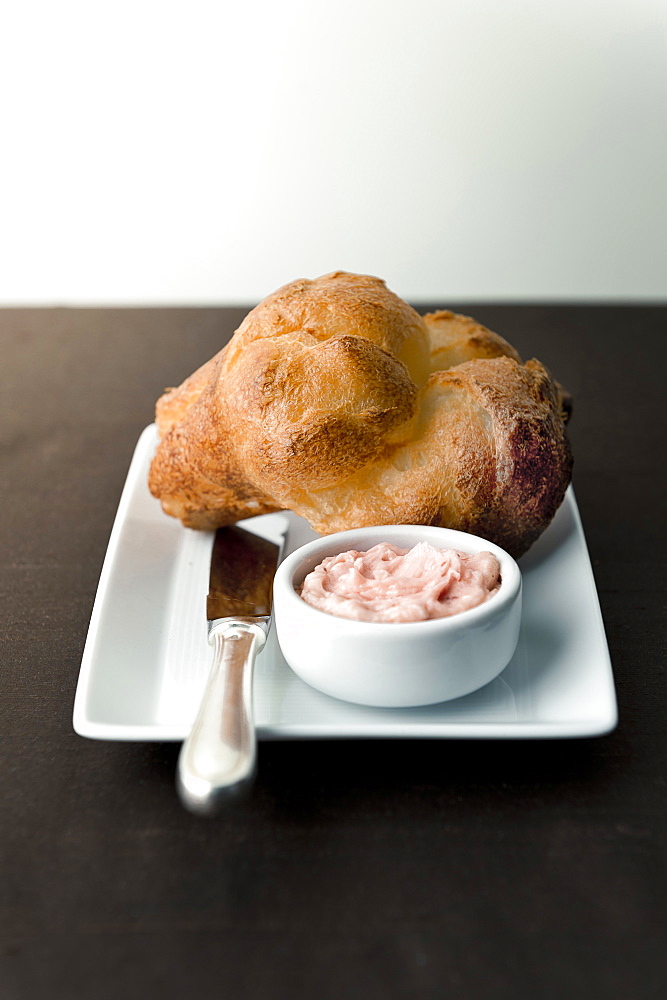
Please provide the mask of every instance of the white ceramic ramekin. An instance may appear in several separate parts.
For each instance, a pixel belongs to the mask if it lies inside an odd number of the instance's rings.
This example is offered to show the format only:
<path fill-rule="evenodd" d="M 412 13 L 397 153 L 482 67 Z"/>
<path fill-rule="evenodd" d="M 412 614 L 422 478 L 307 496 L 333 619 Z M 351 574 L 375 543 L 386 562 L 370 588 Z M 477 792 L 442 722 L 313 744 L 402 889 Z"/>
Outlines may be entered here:
<path fill-rule="evenodd" d="M 279 567 L 274 581 L 274 615 L 278 639 L 285 659 L 298 676 L 313 687 L 342 700 L 378 707 L 406 707 L 432 704 L 459 697 L 480 688 L 499 675 L 513 655 L 518 639 L 521 614 L 521 573 L 515 561 L 506 551 L 479 537 L 454 530 L 420 525 L 383 525 L 357 529 L 326 536 L 306 544 L 288 556 Z M 364 551 L 383 541 L 409 549 L 423 540 L 438 548 L 454 548 L 470 553 L 491 551 L 501 563 L 500 591 L 483 604 L 448 618 L 410 623 L 382 623 L 360 622 L 337 617 L 311 607 L 296 592 L 307 573 L 328 556 L 352 549 Z"/>

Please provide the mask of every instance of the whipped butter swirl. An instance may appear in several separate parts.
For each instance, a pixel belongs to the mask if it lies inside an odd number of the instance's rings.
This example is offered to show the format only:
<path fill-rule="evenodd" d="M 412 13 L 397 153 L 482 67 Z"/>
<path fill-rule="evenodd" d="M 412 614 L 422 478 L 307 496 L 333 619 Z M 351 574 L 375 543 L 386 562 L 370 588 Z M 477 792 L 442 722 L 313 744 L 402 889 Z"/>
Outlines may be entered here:
<path fill-rule="evenodd" d="M 302 599 L 317 609 L 333 615 L 359 621 L 396 623 L 421 621 L 448 617 L 482 604 L 498 591 L 500 584 L 500 564 L 490 551 L 471 554 L 452 549 L 440 550 L 423 541 L 410 549 L 404 549 L 383 541 L 364 552 L 351 550 L 326 558 L 307 575 L 300 590 Z"/>

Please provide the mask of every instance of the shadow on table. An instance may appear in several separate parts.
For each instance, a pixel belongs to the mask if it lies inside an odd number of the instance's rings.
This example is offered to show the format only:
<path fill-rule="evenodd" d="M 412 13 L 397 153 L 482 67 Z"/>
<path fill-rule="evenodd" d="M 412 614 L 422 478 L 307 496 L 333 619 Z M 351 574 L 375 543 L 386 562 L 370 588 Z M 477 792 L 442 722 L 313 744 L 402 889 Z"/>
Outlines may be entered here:
<path fill-rule="evenodd" d="M 402 809 L 406 807 L 419 814 L 454 806 L 459 809 L 500 807 L 505 803 L 544 804 L 563 801 L 584 803 L 618 777 L 618 756 L 607 749 L 616 736 L 601 739 L 492 741 L 488 740 L 384 740 L 292 741 L 259 743 L 258 777 L 249 801 L 240 807 L 244 813 L 282 815 L 297 820 L 321 811 Z M 145 783 L 150 780 L 160 797 L 171 794 L 180 745 L 176 744 L 155 744 L 138 747 L 135 761 Z"/>

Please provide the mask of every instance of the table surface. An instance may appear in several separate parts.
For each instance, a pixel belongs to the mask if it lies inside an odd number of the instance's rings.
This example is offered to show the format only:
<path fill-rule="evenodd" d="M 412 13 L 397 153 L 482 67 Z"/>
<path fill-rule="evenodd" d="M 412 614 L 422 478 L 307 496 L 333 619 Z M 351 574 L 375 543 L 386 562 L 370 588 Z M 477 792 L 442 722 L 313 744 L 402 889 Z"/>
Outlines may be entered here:
<path fill-rule="evenodd" d="M 261 743 L 258 783 L 251 799 L 213 821 L 192 817 L 180 808 L 172 788 L 178 745 L 89 742 L 72 731 L 72 704 L 93 598 L 118 500 L 138 433 L 152 419 L 154 399 L 221 348 L 246 311 L 241 309 L 0 309 L 1 372 L 0 587 L 2 602 L 2 939 L 0 995 L 11 1000 L 218 997 L 259 1000 L 409 998 L 661 998 L 667 995 L 665 909 L 667 717 L 664 646 L 665 588 L 665 307 L 653 306 L 456 305 L 506 336 L 525 357 L 538 356 L 575 395 L 571 435 L 575 459 L 574 483 L 591 555 L 615 674 L 621 723 L 612 735 L 585 741 L 344 741 Z"/>

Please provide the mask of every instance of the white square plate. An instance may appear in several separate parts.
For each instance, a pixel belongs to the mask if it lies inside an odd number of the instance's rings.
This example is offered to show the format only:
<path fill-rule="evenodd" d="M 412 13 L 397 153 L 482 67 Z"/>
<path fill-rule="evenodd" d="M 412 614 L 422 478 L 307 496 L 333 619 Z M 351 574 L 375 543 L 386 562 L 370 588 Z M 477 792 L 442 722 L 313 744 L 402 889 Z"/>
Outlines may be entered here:
<path fill-rule="evenodd" d="M 524 578 L 523 623 L 516 654 L 501 676 L 479 691 L 451 702 L 415 709 L 376 709 L 344 703 L 313 690 L 293 674 L 281 655 L 274 628 L 256 662 L 255 711 L 258 739 L 360 738 L 365 737 L 486 738 L 582 737 L 605 734 L 617 724 L 617 709 L 610 660 L 590 562 L 574 496 L 571 488 L 553 523 L 520 563 Z M 210 651 L 206 634 L 205 599 L 213 534 L 187 530 L 163 512 L 147 488 L 147 472 L 157 439 L 153 424 L 139 438 L 114 523 L 91 618 L 74 705 L 74 728 L 81 736 L 109 740 L 163 741 L 184 739 L 192 725 L 208 670 Z M 287 553 L 315 536 L 305 521 L 290 513 Z M 275 514 L 243 521 L 245 527 L 269 538 L 276 534 Z"/>

